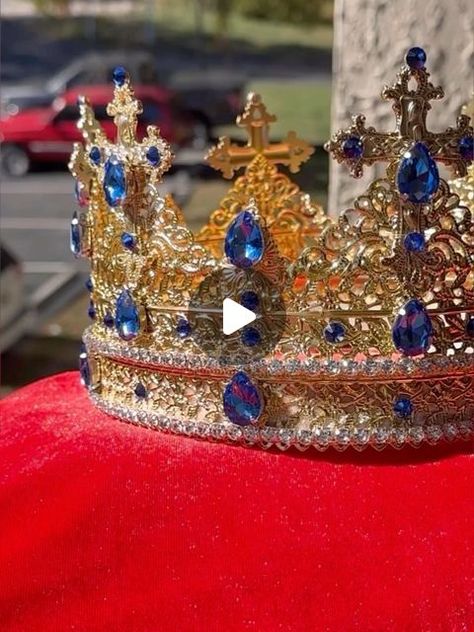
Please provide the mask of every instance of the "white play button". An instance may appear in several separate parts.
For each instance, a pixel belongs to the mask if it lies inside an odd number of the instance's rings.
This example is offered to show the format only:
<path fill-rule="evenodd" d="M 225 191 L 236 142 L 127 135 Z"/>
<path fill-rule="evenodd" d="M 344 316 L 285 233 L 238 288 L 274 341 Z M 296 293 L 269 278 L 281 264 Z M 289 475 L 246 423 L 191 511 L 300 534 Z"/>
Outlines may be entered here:
<path fill-rule="evenodd" d="M 230 335 L 257 319 L 257 315 L 254 312 L 244 307 L 235 301 L 229 298 L 225 298 L 223 302 L 223 333 L 226 335 Z"/>

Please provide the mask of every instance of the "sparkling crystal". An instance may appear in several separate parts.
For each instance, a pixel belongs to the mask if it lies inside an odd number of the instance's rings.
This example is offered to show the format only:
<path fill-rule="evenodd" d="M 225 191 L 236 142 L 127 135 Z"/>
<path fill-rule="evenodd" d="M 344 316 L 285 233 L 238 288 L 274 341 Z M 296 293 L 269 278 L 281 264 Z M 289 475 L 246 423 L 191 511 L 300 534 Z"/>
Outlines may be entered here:
<path fill-rule="evenodd" d="M 179 337 L 183 338 L 188 337 L 191 333 L 192 329 L 191 325 L 188 320 L 184 318 L 180 318 L 176 326 L 176 331 Z"/>
<path fill-rule="evenodd" d="M 124 340 L 130 340 L 136 337 L 140 330 L 140 320 L 139 311 L 129 290 L 124 288 L 117 299 L 116 303 L 115 324 L 116 329 L 120 337 Z"/>
<path fill-rule="evenodd" d="M 426 146 L 421 142 L 417 142 L 408 149 L 403 156 L 399 164 L 397 175 L 397 185 L 400 193 L 407 196 L 410 202 L 415 203 L 427 203 L 437 190 L 439 185 L 439 174 L 437 166 L 430 154 Z"/>
<path fill-rule="evenodd" d="M 79 257 L 81 254 L 81 234 L 82 232 L 77 212 L 74 211 L 71 222 L 70 227 L 70 249 L 75 257 Z"/>
<path fill-rule="evenodd" d="M 260 261 L 263 255 L 264 249 L 264 242 L 263 233 L 261 228 L 253 213 L 248 210 L 244 210 L 237 215 L 228 228 L 225 240 L 225 253 L 233 265 L 240 268 L 248 268 L 254 265 Z"/>
<path fill-rule="evenodd" d="M 94 146 L 90 149 L 89 156 L 91 161 L 96 165 L 100 164 L 101 156 L 101 152 L 99 148 L 100 147 Z"/>
<path fill-rule="evenodd" d="M 410 299 L 399 312 L 394 322 L 392 329 L 392 338 L 395 346 L 399 351 L 408 356 L 415 356 L 426 352 L 430 345 L 430 339 L 432 335 L 432 326 L 431 321 L 422 303 L 416 299 Z"/>
<path fill-rule="evenodd" d="M 256 292 L 249 290 L 243 292 L 240 298 L 240 304 L 247 309 L 254 311 L 258 308 L 259 302 L 259 298 Z"/>
<path fill-rule="evenodd" d="M 161 160 L 161 155 L 157 147 L 156 146 L 152 146 L 147 149 L 146 157 L 149 163 L 153 166 L 157 166 L 160 164 Z"/>
<path fill-rule="evenodd" d="M 86 348 L 84 344 L 81 344 L 80 352 L 79 357 L 79 367 L 81 382 L 84 386 L 89 387 L 91 384 L 91 375 L 90 368 L 88 360 Z"/>
<path fill-rule="evenodd" d="M 473 162 L 474 158 L 474 141 L 473 136 L 465 136 L 460 139 L 458 147 L 459 152 L 463 159 Z"/>
<path fill-rule="evenodd" d="M 122 66 L 117 66 L 113 71 L 113 82 L 115 86 L 119 87 L 123 86 L 128 77 L 128 73 L 126 69 Z"/>
<path fill-rule="evenodd" d="M 125 200 L 126 194 L 126 181 L 124 165 L 118 160 L 116 156 L 111 156 L 111 158 L 105 163 L 103 187 L 107 203 L 112 207 L 114 207 L 120 204 Z"/>
<path fill-rule="evenodd" d="M 413 410 L 413 406 L 412 402 L 410 398 L 406 396 L 400 396 L 395 399 L 393 406 L 393 410 L 396 416 L 399 417 L 404 418 L 408 417 L 412 414 Z"/>
<path fill-rule="evenodd" d="M 137 398 L 141 399 L 145 399 L 147 396 L 147 391 L 143 384 L 139 381 L 134 388 L 134 392 Z"/>
<path fill-rule="evenodd" d="M 135 247 L 136 243 L 136 239 L 134 235 L 130 233 L 126 232 L 124 232 L 121 236 L 121 242 L 124 248 L 128 249 L 129 250 L 133 250 Z"/>
<path fill-rule="evenodd" d="M 87 205 L 89 201 L 89 196 L 88 198 L 87 190 L 84 184 L 78 180 L 76 180 L 75 185 L 74 191 L 76 200 L 80 207 L 83 207 Z"/>
<path fill-rule="evenodd" d="M 114 320 L 113 316 L 109 313 L 111 312 L 107 312 L 104 316 L 103 321 L 104 325 L 108 328 L 113 328 L 115 323 Z"/>
<path fill-rule="evenodd" d="M 470 337 L 474 337 L 474 316 L 472 316 L 468 318 L 466 325 L 466 332 Z"/>
<path fill-rule="evenodd" d="M 426 61 L 426 53 L 422 48 L 418 47 L 412 47 L 407 53 L 406 58 L 406 62 L 409 67 L 413 69 L 419 69 L 424 68 Z"/>
<path fill-rule="evenodd" d="M 339 343 L 343 341 L 346 333 L 345 328 L 343 324 L 337 321 L 332 321 L 325 327 L 323 332 L 325 337 L 326 341 L 332 344 L 335 343 Z"/>
<path fill-rule="evenodd" d="M 425 238 L 422 232 L 411 232 L 405 235 L 404 242 L 404 246 L 407 251 L 414 252 L 419 252 L 423 250 L 425 246 Z"/>
<path fill-rule="evenodd" d="M 356 136 L 350 136 L 344 140 L 342 146 L 342 150 L 345 156 L 350 159 L 356 159 L 361 157 L 363 153 L 364 148 L 362 140 Z"/>
<path fill-rule="evenodd" d="M 250 347 L 258 345 L 261 343 L 261 335 L 258 329 L 254 327 L 245 327 L 241 333 L 241 340 L 244 345 Z"/>
<path fill-rule="evenodd" d="M 239 371 L 232 378 L 225 388 L 223 398 L 224 411 L 229 420 L 238 425 L 245 426 L 258 420 L 263 410 L 263 401 L 257 388 L 252 382 L 245 372 Z"/>

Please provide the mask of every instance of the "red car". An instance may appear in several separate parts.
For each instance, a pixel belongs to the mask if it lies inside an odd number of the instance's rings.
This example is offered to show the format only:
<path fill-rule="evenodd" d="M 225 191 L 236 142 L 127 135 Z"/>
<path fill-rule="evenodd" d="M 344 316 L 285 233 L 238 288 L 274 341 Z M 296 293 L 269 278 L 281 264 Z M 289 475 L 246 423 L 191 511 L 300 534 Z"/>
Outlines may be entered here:
<path fill-rule="evenodd" d="M 86 94 L 91 102 L 98 120 L 109 138 L 114 139 L 116 131 L 113 121 L 106 113 L 106 107 L 112 98 L 112 88 L 108 86 L 87 86 L 75 88 L 55 99 L 50 106 L 21 111 L 0 121 L 1 163 L 4 171 L 15 176 L 25 176 L 33 162 L 58 162 L 67 160 L 72 150 L 73 143 L 83 139 L 77 127 L 78 114 L 77 99 L 79 95 Z M 147 125 L 153 124 L 158 126 L 163 137 L 175 146 L 182 146 L 192 142 L 195 125 L 191 117 L 179 108 L 172 93 L 162 88 L 143 85 L 134 88 L 137 98 L 141 100 L 143 105 L 143 112 L 140 117 L 137 132 L 139 137 L 144 136 Z"/>

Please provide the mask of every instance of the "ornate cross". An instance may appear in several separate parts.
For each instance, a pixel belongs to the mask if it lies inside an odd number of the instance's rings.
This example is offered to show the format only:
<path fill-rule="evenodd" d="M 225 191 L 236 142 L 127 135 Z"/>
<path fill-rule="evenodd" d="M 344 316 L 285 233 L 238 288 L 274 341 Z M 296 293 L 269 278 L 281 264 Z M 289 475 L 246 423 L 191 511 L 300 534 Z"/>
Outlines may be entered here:
<path fill-rule="evenodd" d="M 469 125 L 469 117 L 464 115 L 458 116 L 456 128 L 450 127 L 439 133 L 428 131 L 426 124 L 427 113 L 431 107 L 430 101 L 444 97 L 443 89 L 432 85 L 425 67 L 426 55 L 421 48 L 413 48 L 407 53 L 406 62 L 398 76 L 398 80 L 391 86 L 385 86 L 382 92 L 382 99 L 392 100 L 396 119 L 396 132 L 377 132 L 374 127 L 365 127 L 365 116 L 357 115 L 353 117 L 353 124 L 349 128 L 337 131 L 325 147 L 339 163 L 344 163 L 348 165 L 353 176 L 358 177 L 362 175 L 364 165 L 370 165 L 380 161 L 390 162 L 398 161 L 414 142 L 422 141 L 434 159 L 451 167 L 456 175 L 461 176 L 465 175 L 468 162 L 465 149 L 473 132 Z M 410 88 L 410 81 L 415 81 L 415 89 Z"/>
<path fill-rule="evenodd" d="M 244 113 L 237 118 L 237 125 L 247 130 L 248 138 L 247 145 L 243 146 L 232 143 L 228 137 L 221 137 L 216 147 L 210 150 L 207 159 L 210 165 L 217 170 L 221 170 L 225 178 L 231 178 L 235 171 L 250 164 L 259 155 L 264 156 L 270 163 L 287 165 L 292 173 L 296 173 L 303 162 L 307 160 L 314 150 L 310 145 L 296 136 L 295 132 L 289 132 L 281 143 L 269 143 L 269 125 L 276 121 L 276 117 L 268 112 L 259 94 L 249 93 Z"/>

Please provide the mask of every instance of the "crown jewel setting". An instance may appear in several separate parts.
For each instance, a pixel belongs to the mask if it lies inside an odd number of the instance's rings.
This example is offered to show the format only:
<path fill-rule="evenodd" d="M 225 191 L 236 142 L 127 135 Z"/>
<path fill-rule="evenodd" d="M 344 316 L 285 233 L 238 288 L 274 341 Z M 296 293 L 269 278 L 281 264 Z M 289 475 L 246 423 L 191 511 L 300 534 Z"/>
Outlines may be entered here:
<path fill-rule="evenodd" d="M 417 445 L 472 436 L 474 409 L 474 223 L 471 211 L 441 177 L 438 164 L 443 164 L 462 180 L 472 159 L 472 129 L 465 114 L 444 132 L 431 132 L 426 124 L 431 100 L 443 98 L 442 89 L 430 83 L 423 49 L 411 48 L 396 82 L 382 91 L 382 99 L 391 100 L 396 120 L 395 132 L 380 132 L 366 125 L 363 115 L 355 116 L 350 127 L 335 134 L 325 148 L 357 178 L 364 168 L 380 161 L 387 163 L 386 175 L 372 184 L 337 221 L 331 219 L 277 167 L 282 164 L 295 174 L 313 150 L 291 131 L 281 143 L 270 142 L 269 129 L 274 120 L 259 95 L 249 94 L 245 110 L 236 123 L 248 132 L 248 143 L 242 146 L 223 137 L 208 156 L 208 163 L 228 178 L 243 169 L 206 225 L 194 236 L 172 197 L 160 195 L 159 183 L 173 161 L 170 148 L 156 127 L 150 126 L 143 140 L 135 136 L 141 105 L 135 98 L 126 69 L 119 67 L 113 73 L 114 97 L 107 110 L 117 126 L 117 142 L 108 141 L 85 97 L 80 100 L 80 123 L 85 143 L 76 145 L 70 162 L 79 210 L 72 218 L 70 240 L 72 254 L 90 258 L 91 326 L 86 330 L 80 356 L 81 378 L 96 405 L 119 418 L 148 427 L 210 439 L 279 447 L 354 448 Z M 211 307 L 215 298 L 231 298 L 261 317 L 222 341 L 222 311 Z M 198 327 L 216 343 L 212 353 L 207 353 L 199 343 Z M 278 322 L 284 322 L 277 338 L 273 335 Z M 280 294 L 275 308 L 275 287 Z"/>

